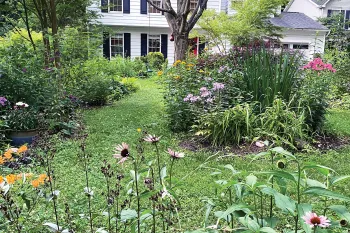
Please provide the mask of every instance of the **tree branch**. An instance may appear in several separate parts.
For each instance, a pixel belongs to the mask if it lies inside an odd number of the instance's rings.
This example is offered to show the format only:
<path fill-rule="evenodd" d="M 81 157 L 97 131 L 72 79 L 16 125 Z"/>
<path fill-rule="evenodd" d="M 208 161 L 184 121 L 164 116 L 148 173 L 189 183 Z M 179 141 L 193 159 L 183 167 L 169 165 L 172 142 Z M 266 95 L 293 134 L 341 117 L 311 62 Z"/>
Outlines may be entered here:
<path fill-rule="evenodd" d="M 195 25 L 205 9 L 204 8 L 208 1 L 209 0 L 202 0 L 202 2 L 201 6 L 198 1 L 198 3 L 195 10 L 194 11 L 190 18 L 188 22 L 189 27 L 189 31 L 192 30 Z M 199 8 L 200 5 L 200 9 L 199 11 L 198 7 Z"/>
<path fill-rule="evenodd" d="M 172 8 L 168 10 L 169 9 L 166 9 L 159 7 L 152 2 L 152 0 L 147 0 L 148 3 L 156 9 L 160 11 L 168 13 L 174 16 L 175 17 L 177 16 L 176 13 Z"/>

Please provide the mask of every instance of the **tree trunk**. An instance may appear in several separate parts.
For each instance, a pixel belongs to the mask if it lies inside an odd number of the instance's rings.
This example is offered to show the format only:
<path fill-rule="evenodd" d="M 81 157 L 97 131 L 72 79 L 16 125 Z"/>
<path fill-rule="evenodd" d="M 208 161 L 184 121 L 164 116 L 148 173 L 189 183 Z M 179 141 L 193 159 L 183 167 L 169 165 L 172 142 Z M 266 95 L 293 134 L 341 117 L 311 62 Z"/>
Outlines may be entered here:
<path fill-rule="evenodd" d="M 188 51 L 189 42 L 189 34 L 187 33 L 183 33 L 181 34 L 176 34 L 174 35 L 175 49 L 175 61 L 180 60 L 184 60 L 186 59 L 186 55 Z"/>
<path fill-rule="evenodd" d="M 58 29 L 57 20 L 56 7 L 55 0 L 50 0 L 50 7 L 51 15 L 52 31 L 53 41 L 54 53 L 55 67 L 58 68 L 60 67 L 60 55 L 59 46 Z"/>

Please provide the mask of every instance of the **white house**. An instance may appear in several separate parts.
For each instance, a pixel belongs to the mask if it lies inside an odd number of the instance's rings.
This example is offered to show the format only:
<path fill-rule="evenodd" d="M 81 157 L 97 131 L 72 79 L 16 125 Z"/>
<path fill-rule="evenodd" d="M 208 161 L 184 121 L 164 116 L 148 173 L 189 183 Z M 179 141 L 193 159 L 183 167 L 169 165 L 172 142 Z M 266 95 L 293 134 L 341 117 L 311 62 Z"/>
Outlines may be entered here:
<path fill-rule="evenodd" d="M 109 58 L 118 55 L 133 58 L 146 55 L 149 52 L 161 52 L 169 60 L 169 64 L 174 63 L 174 43 L 171 39 L 171 31 L 163 14 L 159 11 L 147 3 L 147 0 L 103 0 L 91 6 L 90 9 L 101 12 L 101 17 L 99 20 L 102 24 L 111 27 L 115 32 L 110 35 L 105 35 L 103 50 L 104 56 Z M 338 11 L 344 11 L 345 17 L 349 18 L 350 10 L 350 0 L 292 0 L 278 17 L 271 18 L 270 22 L 275 25 L 283 28 L 283 37 L 280 45 L 286 48 L 303 50 L 306 56 L 311 58 L 316 53 L 323 53 L 324 49 L 325 37 L 329 30 L 315 20 L 321 16 L 326 16 Z M 218 12 L 223 11 L 230 14 L 236 12 L 230 9 L 229 4 L 230 0 L 208 0 L 207 9 L 213 9 Z M 193 39 L 191 44 L 193 52 L 197 54 L 203 50 L 205 45 L 197 39 Z M 190 0 L 190 7 L 194 9 L 198 0 Z M 172 6 L 176 12 L 176 0 L 171 0 Z M 161 4 L 162 0 L 153 0 L 155 4 Z"/>
<path fill-rule="evenodd" d="M 171 65 L 174 61 L 174 42 L 171 41 L 171 31 L 164 15 L 159 11 L 148 4 L 146 0 L 101 0 L 101 3 L 92 5 L 90 9 L 102 12 L 99 20 L 102 24 L 110 27 L 116 31 L 116 33 L 105 37 L 103 49 L 104 54 L 107 58 L 117 55 L 129 57 L 133 58 L 143 56 L 150 52 L 162 52 L 165 58 L 167 58 Z M 209 0 L 207 4 L 207 9 L 214 9 L 219 12 L 227 9 L 226 0 Z M 193 40 L 194 53 L 198 53 L 204 49 L 204 44 L 199 42 L 199 40 Z M 198 0 L 190 0 L 190 8 L 194 9 Z M 176 12 L 176 0 L 171 0 L 172 6 Z M 153 0 L 153 2 L 160 5 L 162 0 Z"/>

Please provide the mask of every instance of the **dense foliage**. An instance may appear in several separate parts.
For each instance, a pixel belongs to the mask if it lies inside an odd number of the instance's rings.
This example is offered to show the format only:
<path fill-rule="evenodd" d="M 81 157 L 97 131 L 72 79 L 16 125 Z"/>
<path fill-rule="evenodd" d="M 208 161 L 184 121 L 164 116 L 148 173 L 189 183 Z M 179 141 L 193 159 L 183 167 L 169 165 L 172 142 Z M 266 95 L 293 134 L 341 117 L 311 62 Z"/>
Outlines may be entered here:
<path fill-rule="evenodd" d="M 280 145 L 287 144 L 292 147 L 296 146 L 297 142 L 306 140 L 309 136 L 321 128 L 328 104 L 329 89 L 333 83 L 333 74 L 335 70 L 331 64 L 325 63 L 318 58 L 303 67 L 302 57 L 295 51 L 278 51 L 259 46 L 254 46 L 246 48 L 233 48 L 228 55 L 215 55 L 207 54 L 197 60 L 177 61 L 174 66 L 163 74 L 167 88 L 165 95 L 170 127 L 175 131 L 185 131 L 193 129 L 194 133 L 210 140 L 214 145 L 235 144 L 257 140 L 271 140 Z"/>

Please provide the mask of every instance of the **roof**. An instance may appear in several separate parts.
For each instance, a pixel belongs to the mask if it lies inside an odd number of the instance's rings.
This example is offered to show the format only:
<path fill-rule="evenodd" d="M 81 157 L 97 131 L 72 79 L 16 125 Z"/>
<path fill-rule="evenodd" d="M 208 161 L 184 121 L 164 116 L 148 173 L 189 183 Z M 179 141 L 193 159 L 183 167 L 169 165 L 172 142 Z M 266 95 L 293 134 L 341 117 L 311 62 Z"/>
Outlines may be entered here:
<path fill-rule="evenodd" d="M 324 30 L 328 30 L 327 28 L 318 22 L 309 17 L 302 13 L 296 12 L 282 12 L 278 17 L 270 18 L 269 21 L 275 26 L 292 29 L 305 29 Z"/>
<path fill-rule="evenodd" d="M 322 6 L 328 3 L 330 0 L 311 0 L 312 2 L 320 6 Z"/>

